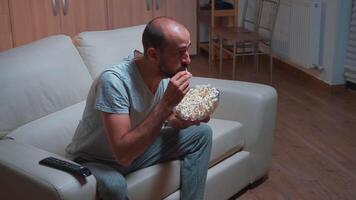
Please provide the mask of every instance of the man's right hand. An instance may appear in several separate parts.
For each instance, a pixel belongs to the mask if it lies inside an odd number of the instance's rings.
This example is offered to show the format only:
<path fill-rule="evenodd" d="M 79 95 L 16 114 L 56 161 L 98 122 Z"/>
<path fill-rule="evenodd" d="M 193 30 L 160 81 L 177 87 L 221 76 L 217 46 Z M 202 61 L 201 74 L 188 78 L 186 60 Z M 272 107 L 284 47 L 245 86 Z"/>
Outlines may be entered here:
<path fill-rule="evenodd" d="M 161 100 L 165 103 L 164 104 L 171 108 L 172 108 L 178 104 L 183 98 L 190 88 L 190 84 L 189 80 L 192 76 L 191 72 L 185 71 L 180 71 L 171 78 L 166 90 Z"/>

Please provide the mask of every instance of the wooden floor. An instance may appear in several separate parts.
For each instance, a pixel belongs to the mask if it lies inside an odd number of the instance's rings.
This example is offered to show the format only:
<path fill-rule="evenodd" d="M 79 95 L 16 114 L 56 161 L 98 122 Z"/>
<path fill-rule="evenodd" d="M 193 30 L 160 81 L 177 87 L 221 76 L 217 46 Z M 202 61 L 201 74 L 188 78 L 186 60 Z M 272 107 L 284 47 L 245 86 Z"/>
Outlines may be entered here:
<path fill-rule="evenodd" d="M 266 200 L 280 199 L 295 200 L 304 199 L 308 200 L 317 199 L 325 200 L 330 199 L 341 200 L 356 199 L 356 92 L 342 87 L 332 89 L 309 78 L 281 62 L 275 62 L 273 82 L 269 82 L 268 60 L 265 56 L 260 59 L 260 69 L 258 74 L 251 58 L 246 57 L 243 63 L 241 57 L 238 61 L 236 74 L 237 80 L 270 84 L 277 90 L 278 98 L 277 124 L 274 137 L 273 154 L 273 160 L 268 179 L 255 184 L 235 195 L 232 199 L 245 200 Z M 199 76 L 219 78 L 217 64 L 209 70 L 206 55 L 202 55 L 193 57 L 190 69 L 194 76 Z M 231 79 L 231 61 L 224 61 L 222 79 Z"/>

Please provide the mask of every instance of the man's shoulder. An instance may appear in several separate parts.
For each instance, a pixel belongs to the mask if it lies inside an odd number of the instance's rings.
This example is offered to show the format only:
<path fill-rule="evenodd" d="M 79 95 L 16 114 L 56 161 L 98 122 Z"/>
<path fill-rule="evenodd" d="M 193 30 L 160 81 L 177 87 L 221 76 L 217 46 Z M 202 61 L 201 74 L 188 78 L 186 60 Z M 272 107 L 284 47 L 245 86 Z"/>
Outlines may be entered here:
<path fill-rule="evenodd" d="M 122 79 L 122 80 L 126 79 L 131 75 L 132 71 L 132 62 L 128 60 L 122 60 L 120 63 L 113 65 L 110 66 L 100 74 L 100 79 L 115 78 Z"/>

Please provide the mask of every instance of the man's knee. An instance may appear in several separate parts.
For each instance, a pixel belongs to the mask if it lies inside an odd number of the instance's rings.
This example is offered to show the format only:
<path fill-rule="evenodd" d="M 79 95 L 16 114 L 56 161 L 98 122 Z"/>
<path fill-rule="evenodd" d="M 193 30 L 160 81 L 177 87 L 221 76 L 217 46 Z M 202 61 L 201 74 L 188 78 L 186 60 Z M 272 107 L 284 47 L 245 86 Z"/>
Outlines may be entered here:
<path fill-rule="evenodd" d="M 118 199 L 123 200 L 127 199 L 128 195 L 128 191 L 126 182 L 124 177 L 120 175 L 114 174 L 110 177 L 111 178 L 107 177 L 98 181 L 98 188 L 99 196 L 100 196 L 104 199 Z"/>
<path fill-rule="evenodd" d="M 98 196 L 102 199 L 118 199 L 122 200 L 127 199 L 128 193 L 128 191 L 125 178 L 117 171 L 111 167 L 104 164 L 91 162 L 89 163 L 84 163 L 83 165 L 89 168 L 92 172 L 96 179 L 97 183 Z"/>
<path fill-rule="evenodd" d="M 197 131 L 199 134 L 200 139 L 209 144 L 213 143 L 212 142 L 212 134 L 213 134 L 212 130 L 210 126 L 204 123 L 202 123 L 202 125 L 201 123 L 199 127 L 198 125 L 198 129 Z"/>

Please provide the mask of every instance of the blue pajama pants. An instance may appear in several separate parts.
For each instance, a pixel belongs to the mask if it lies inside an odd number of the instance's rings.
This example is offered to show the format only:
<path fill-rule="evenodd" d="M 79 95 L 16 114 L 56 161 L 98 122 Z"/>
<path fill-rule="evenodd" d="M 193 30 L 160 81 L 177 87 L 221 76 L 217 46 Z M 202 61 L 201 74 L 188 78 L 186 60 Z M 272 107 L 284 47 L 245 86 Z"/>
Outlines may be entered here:
<path fill-rule="evenodd" d="M 117 164 L 111 163 L 112 164 L 89 161 L 82 164 L 90 169 L 97 180 L 97 187 L 100 198 L 104 200 L 123 200 L 128 199 L 128 192 L 125 177 L 128 173 L 163 162 L 177 159 L 181 160 L 181 175 L 180 195 L 182 200 L 203 200 L 204 198 L 205 185 L 212 143 L 212 131 L 210 127 L 204 123 L 199 126 L 193 126 L 180 130 L 175 130 L 171 128 L 162 129 L 160 135 L 151 146 L 128 167 L 123 167 Z"/>

